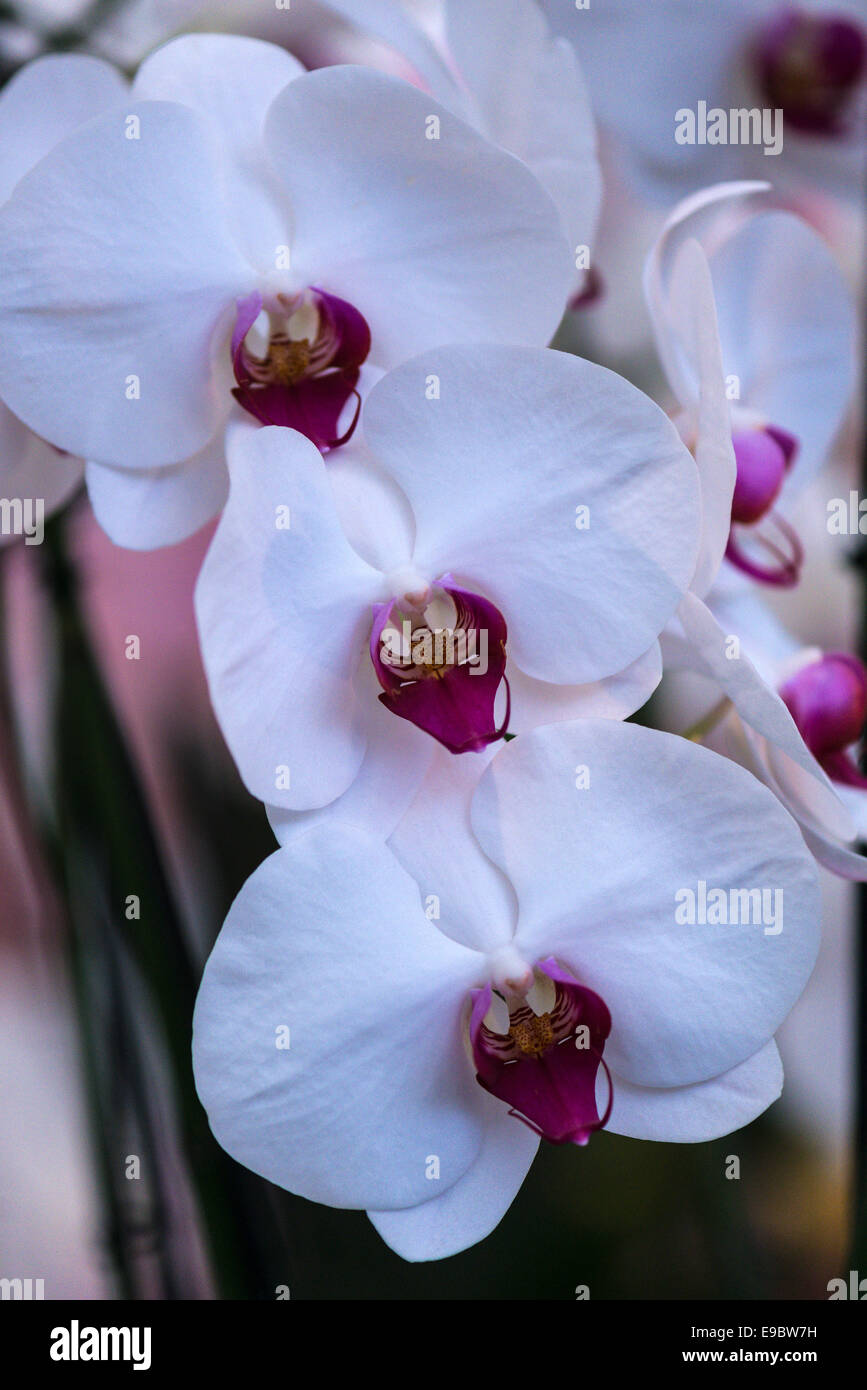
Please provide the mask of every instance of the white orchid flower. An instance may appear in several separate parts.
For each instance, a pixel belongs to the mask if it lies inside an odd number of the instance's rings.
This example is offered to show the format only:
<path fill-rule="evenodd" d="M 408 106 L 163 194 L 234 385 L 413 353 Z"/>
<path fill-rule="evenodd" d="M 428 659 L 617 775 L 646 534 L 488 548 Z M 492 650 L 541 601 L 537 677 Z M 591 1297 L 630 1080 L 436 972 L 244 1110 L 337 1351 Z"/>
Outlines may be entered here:
<path fill-rule="evenodd" d="M 342 67 L 307 73 L 286 51 L 254 39 L 193 34 L 169 43 L 145 61 L 122 104 L 63 139 L 16 188 L 0 214 L 0 393 L 27 424 L 58 447 L 91 460 L 87 479 L 98 516 L 109 533 L 125 544 L 150 546 L 183 538 L 219 511 L 227 488 L 222 435 L 236 400 L 258 419 L 303 429 L 323 450 L 341 443 L 354 426 L 366 367 L 372 376 L 426 348 L 452 341 L 485 340 L 545 344 L 554 332 L 568 296 L 571 260 L 555 206 L 530 171 L 407 82 L 362 68 Z"/>
<path fill-rule="evenodd" d="M 478 345 L 430 351 L 389 373 L 369 392 L 360 435 L 330 464 L 298 432 L 241 426 L 229 433 L 230 496 L 200 575 L 196 597 L 200 637 L 214 708 L 247 786 L 260 800 L 295 811 L 325 806 L 348 789 L 362 765 L 376 693 L 395 723 L 410 721 L 416 739 L 435 739 L 456 754 L 479 750 L 504 734 L 583 714 L 624 717 L 645 702 L 661 676 L 657 637 L 679 604 L 694 570 L 698 527 L 696 466 L 667 417 L 642 393 L 606 368 L 551 350 Z"/>
<path fill-rule="evenodd" d="M 441 812 L 458 804 L 443 779 L 478 777 L 479 767 L 440 755 L 426 785 L 390 843 L 345 825 L 315 826 L 297 834 L 254 873 L 235 901 L 205 970 L 195 1013 L 193 1052 L 197 1086 L 217 1139 L 237 1160 L 290 1191 L 333 1206 L 367 1209 L 386 1242 L 410 1261 L 442 1258 L 475 1243 L 495 1227 L 517 1195 L 540 1140 L 583 1145 L 600 1126 L 634 1137 L 680 1142 L 705 1141 L 747 1124 L 778 1097 L 783 1077 L 773 1035 L 806 984 L 816 955 L 820 907 L 816 871 L 793 822 L 766 789 L 736 765 L 674 736 L 613 720 L 589 720 L 539 729 L 505 746 L 482 773 L 467 817 Z"/>

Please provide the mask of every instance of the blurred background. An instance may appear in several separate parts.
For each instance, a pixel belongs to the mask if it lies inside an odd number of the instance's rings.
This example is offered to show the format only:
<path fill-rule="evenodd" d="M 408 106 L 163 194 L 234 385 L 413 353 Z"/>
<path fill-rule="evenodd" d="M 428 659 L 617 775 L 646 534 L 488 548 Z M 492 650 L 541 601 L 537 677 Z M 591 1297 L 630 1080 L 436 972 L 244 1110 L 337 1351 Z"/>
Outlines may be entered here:
<path fill-rule="evenodd" d="M 856 891 L 824 873 L 824 944 L 815 977 L 781 1033 L 787 1085 L 782 1101 L 749 1128 L 708 1146 L 659 1145 L 599 1133 L 585 1150 L 543 1146 L 523 1190 L 495 1234 L 475 1249 L 435 1265 L 408 1266 L 384 1246 L 362 1214 L 333 1211 L 292 1197 L 239 1168 L 213 1141 L 192 1086 L 189 1053 L 190 1016 L 201 966 L 235 892 L 274 845 L 262 809 L 241 787 L 210 710 L 193 622 L 192 591 L 210 533 L 150 555 L 119 550 L 104 538 L 81 495 L 49 526 L 44 547 L 6 544 L 0 557 L 0 1277 L 43 1278 L 48 1299 L 570 1299 L 586 1284 L 593 1299 L 818 1299 L 849 1267 L 855 1079 Z M 755 80 L 756 35 L 781 7 L 775 0 L 596 0 L 576 24 L 571 0 L 545 0 L 551 25 L 575 40 L 597 111 L 606 193 L 595 258 L 597 293 L 565 321 L 557 344 L 613 367 L 663 401 L 641 290 L 642 261 L 669 209 L 687 192 L 723 178 L 756 177 L 755 150 L 728 147 L 723 170 L 705 152 L 684 169 L 670 136 L 672 112 L 699 97 L 726 107 Z M 179 28 L 230 29 L 282 42 L 306 62 L 368 61 L 412 77 L 399 57 L 313 2 L 224 4 L 42 0 L 0 2 L 0 75 L 46 49 L 95 51 L 128 69 Z M 826 501 L 861 485 L 861 415 L 857 402 L 828 467 L 792 517 L 809 554 L 803 585 L 779 610 L 805 644 L 855 648 L 865 591 L 861 557 L 826 530 Z M 863 304 L 865 233 L 863 83 L 844 135 L 794 137 L 773 164 L 774 199 L 804 215 L 824 235 Z M 843 3 L 799 8 L 848 15 L 867 27 L 867 6 Z M 406 6 L 436 33 L 437 5 Z M 658 112 L 665 116 L 668 145 L 657 141 Z"/>

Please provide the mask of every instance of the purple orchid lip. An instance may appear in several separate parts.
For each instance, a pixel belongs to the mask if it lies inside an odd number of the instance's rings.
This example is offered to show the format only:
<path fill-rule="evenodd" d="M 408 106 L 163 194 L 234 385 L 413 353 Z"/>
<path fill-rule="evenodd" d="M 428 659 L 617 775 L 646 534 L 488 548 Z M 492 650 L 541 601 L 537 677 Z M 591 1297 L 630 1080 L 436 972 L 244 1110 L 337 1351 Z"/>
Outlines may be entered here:
<path fill-rule="evenodd" d="M 361 402 L 357 387 L 360 369 L 370 350 L 370 331 L 364 318 L 351 304 L 312 286 L 304 295 L 279 300 L 285 324 L 304 302 L 315 308 L 318 325 L 314 337 L 291 338 L 285 327 L 272 330 L 265 357 L 256 357 L 246 345 L 246 337 L 263 308 L 263 297 L 257 292 L 237 301 L 237 316 L 231 342 L 232 364 L 237 384 L 232 394 L 247 411 L 263 424 L 290 427 L 304 434 L 324 453 L 347 442 L 357 426 Z M 338 435 L 338 420 L 351 395 L 356 398 L 356 410 L 346 431 Z"/>
<path fill-rule="evenodd" d="M 867 721 L 867 670 L 857 658 L 847 653 L 828 653 L 802 667 L 781 686 L 779 693 L 790 712 L 807 746 L 832 780 L 855 787 L 867 788 L 867 778 L 860 771 L 849 749 L 860 741 Z"/>
<path fill-rule="evenodd" d="M 732 522 L 748 525 L 754 524 L 769 511 L 778 496 L 787 472 L 797 452 L 797 440 L 791 435 L 774 427 L 765 427 L 736 431 L 732 437 L 737 469 L 732 505 Z"/>
<path fill-rule="evenodd" d="M 493 999 L 492 985 L 472 992 L 470 1039 L 478 1084 L 510 1107 L 508 1112 L 550 1143 L 586 1145 L 592 1133 L 604 1127 L 610 1116 L 614 1096 L 610 1075 L 602 1053 L 611 1028 L 611 1017 L 603 1000 L 564 971 L 551 956 L 537 963 L 536 970 L 554 983 L 554 1002 L 550 1011 L 537 1015 L 522 998 L 506 1000 L 509 1011 L 508 1033 L 497 1033 L 483 1022 Z M 604 1069 L 609 1089 L 608 1104 L 600 1117 L 596 1100 L 596 1079 L 600 1066 Z"/>
<path fill-rule="evenodd" d="M 734 566 L 760 582 L 778 587 L 793 587 L 798 583 L 803 562 L 803 548 L 797 535 L 780 514 L 772 510 L 785 478 L 797 455 L 799 443 L 795 436 L 774 425 L 738 430 L 732 435 L 737 471 L 731 511 L 732 523 L 725 556 Z M 772 559 L 770 564 L 750 553 L 750 543 Z"/>
<path fill-rule="evenodd" d="M 744 528 L 762 549 L 772 557 L 772 563 L 766 566 L 753 558 L 744 547 L 739 528 L 733 527 L 729 535 L 725 555 L 726 559 L 741 571 L 757 581 L 780 588 L 793 588 L 799 583 L 804 557 L 803 547 L 797 534 L 778 513 L 771 513 L 767 520 L 777 527 L 782 544 L 765 527 L 760 531 L 758 527 Z"/>
<path fill-rule="evenodd" d="M 807 134 L 833 136 L 845 134 L 854 94 L 867 69 L 867 40 L 862 30 L 850 17 L 808 15 L 788 5 L 764 26 L 755 49 L 755 58 L 760 85 L 769 104 L 784 111 L 784 120 L 793 128 Z"/>
<path fill-rule="evenodd" d="M 502 615 L 492 603 L 478 595 L 456 587 L 447 574 L 434 585 L 453 602 L 456 620 L 451 628 L 430 629 L 422 612 L 402 608 L 397 600 L 375 606 L 370 642 L 371 657 L 382 691 L 378 698 L 389 710 L 427 732 L 454 754 L 476 751 L 501 738 L 507 729 L 510 713 L 509 686 L 505 675 L 507 626 Z M 506 713 L 500 725 L 494 719 L 494 706 L 501 683 L 506 683 Z M 386 640 L 398 634 L 401 644 Z"/>

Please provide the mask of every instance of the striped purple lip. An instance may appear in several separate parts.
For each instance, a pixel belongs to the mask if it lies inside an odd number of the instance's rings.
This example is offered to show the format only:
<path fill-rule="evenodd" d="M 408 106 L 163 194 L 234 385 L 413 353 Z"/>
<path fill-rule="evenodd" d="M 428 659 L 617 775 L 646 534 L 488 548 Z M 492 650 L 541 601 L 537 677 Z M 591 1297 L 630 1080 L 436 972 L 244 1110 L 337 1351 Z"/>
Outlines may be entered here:
<path fill-rule="evenodd" d="M 499 1034 L 484 1021 L 493 1000 L 492 985 L 472 992 L 470 1038 L 477 1080 L 484 1089 L 508 1105 L 510 1113 L 550 1143 L 586 1145 L 592 1133 L 604 1127 L 610 1115 L 613 1098 L 610 1075 L 602 1054 L 612 1025 L 609 1010 L 601 998 L 563 971 L 552 957 L 538 962 L 535 973 L 553 983 L 553 1003 L 549 1011 L 538 1015 L 521 996 L 504 998 L 509 1012 L 508 1032 Z M 600 1117 L 596 1099 L 596 1080 L 600 1066 L 605 1070 L 609 1094 L 606 1109 Z"/>
<path fill-rule="evenodd" d="M 393 713 L 424 730 L 455 754 L 478 750 L 501 738 L 507 730 L 510 710 L 508 683 L 505 676 L 507 627 L 501 612 L 488 600 L 454 585 L 450 576 L 443 576 L 425 597 L 423 607 L 412 608 L 397 599 L 376 606 L 370 641 L 371 658 L 382 692 L 378 699 Z M 432 628 L 426 615 L 428 600 L 436 594 L 451 602 L 455 616 L 448 626 Z M 501 683 L 506 686 L 506 710 L 499 724 L 493 711 Z"/>
<path fill-rule="evenodd" d="M 357 387 L 360 369 L 370 350 L 370 330 L 364 318 L 350 303 L 312 287 L 295 297 L 279 296 L 273 311 L 269 306 L 270 336 L 263 356 L 257 356 L 245 342 L 263 307 L 262 295 L 257 292 L 237 301 L 237 315 L 231 343 L 232 364 L 237 385 L 232 394 L 248 412 L 265 425 L 288 426 L 304 434 L 324 453 L 347 442 L 356 428 L 361 402 Z M 354 396 L 357 403 L 353 418 L 341 435 L 337 425 L 347 401 Z M 292 321 L 303 318 L 302 330 L 291 333 Z"/>

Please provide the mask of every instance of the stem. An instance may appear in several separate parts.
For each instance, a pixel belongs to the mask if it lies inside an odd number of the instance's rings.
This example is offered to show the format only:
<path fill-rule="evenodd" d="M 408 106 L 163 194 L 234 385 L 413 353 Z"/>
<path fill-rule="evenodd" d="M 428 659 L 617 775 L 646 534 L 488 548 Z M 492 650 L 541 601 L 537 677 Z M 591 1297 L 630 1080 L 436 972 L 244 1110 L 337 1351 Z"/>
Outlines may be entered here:
<path fill-rule="evenodd" d="M 111 953 L 105 938 L 93 947 L 92 955 L 105 969 L 110 960 L 129 956 L 142 983 L 168 1058 L 181 1134 L 221 1297 L 274 1296 L 268 1270 L 285 1269 L 285 1256 L 267 1186 L 232 1162 L 215 1143 L 194 1088 L 190 1054 L 190 1028 L 199 974 L 164 871 L 145 798 L 91 652 L 78 605 L 76 577 L 66 554 L 63 518 L 56 517 L 47 522 L 43 549 L 46 577 L 56 613 L 61 664 L 57 735 L 57 823 L 54 849 L 80 948 L 93 936 L 94 913 L 101 917 L 114 949 Z M 114 971 L 111 996 L 125 1023 L 122 1046 L 126 1074 L 142 1097 L 141 1049 L 131 1045 L 135 1009 L 123 987 L 123 971 Z M 140 917 L 127 919 L 124 905 L 132 894 L 139 898 Z M 117 1056 L 108 1065 L 117 1070 Z"/>

